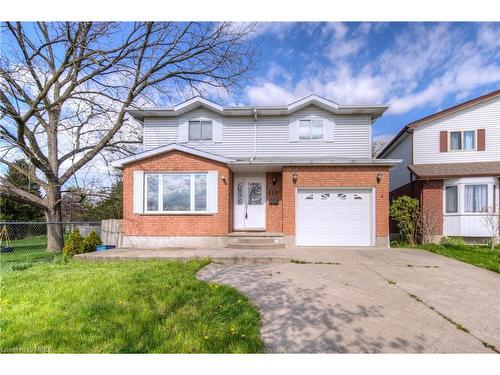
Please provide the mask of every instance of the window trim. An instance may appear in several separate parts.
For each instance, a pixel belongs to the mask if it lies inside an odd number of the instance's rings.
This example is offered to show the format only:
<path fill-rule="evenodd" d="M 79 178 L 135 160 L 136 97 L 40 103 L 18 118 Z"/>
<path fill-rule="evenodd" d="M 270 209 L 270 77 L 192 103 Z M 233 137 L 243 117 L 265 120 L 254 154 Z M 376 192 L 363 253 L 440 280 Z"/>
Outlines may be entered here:
<path fill-rule="evenodd" d="M 477 129 L 469 129 L 465 130 L 449 130 L 448 133 L 448 151 L 451 152 L 464 152 L 477 151 Z M 474 147 L 471 149 L 464 149 L 464 133 L 466 132 L 474 132 Z M 452 149 L 451 146 L 451 134 L 454 133 L 460 133 L 461 147 L 460 149 Z"/>
<path fill-rule="evenodd" d="M 322 118 L 315 117 L 311 117 L 309 118 L 303 118 L 298 120 L 298 141 L 301 142 L 323 142 L 326 140 L 325 133 L 325 120 Z M 321 121 L 322 129 L 322 137 L 319 139 L 313 139 L 312 136 L 312 127 L 313 121 Z M 301 123 L 304 121 L 309 121 L 310 137 L 309 139 L 303 139 L 300 137 L 300 133 Z"/>
<path fill-rule="evenodd" d="M 208 196 L 208 185 L 209 181 L 208 176 L 208 172 L 202 172 L 148 172 L 144 173 L 144 182 L 145 180 L 143 197 L 144 203 L 144 214 L 151 215 L 202 215 L 213 214 L 208 209 L 209 205 L 208 204 L 209 197 Z M 190 210 L 182 211 L 167 211 L 163 209 L 163 175 L 190 175 Z M 195 180 L 197 175 L 206 175 L 206 209 L 202 211 L 196 211 L 195 208 L 195 193 L 196 195 Z M 158 181 L 158 210 L 149 210 L 147 204 L 148 190 L 147 177 L 151 175 L 159 176 Z"/>
<path fill-rule="evenodd" d="M 187 137 L 188 143 L 214 143 L 214 122 L 212 119 L 201 117 L 203 118 L 198 118 L 187 120 Z M 195 123 L 193 122 L 198 122 L 200 125 L 200 133 L 201 131 L 200 137 L 200 139 L 203 133 L 202 126 L 202 122 L 210 122 L 211 128 L 211 138 L 206 140 L 201 139 L 199 140 L 191 140 L 190 137 L 190 129 L 191 123 Z"/>

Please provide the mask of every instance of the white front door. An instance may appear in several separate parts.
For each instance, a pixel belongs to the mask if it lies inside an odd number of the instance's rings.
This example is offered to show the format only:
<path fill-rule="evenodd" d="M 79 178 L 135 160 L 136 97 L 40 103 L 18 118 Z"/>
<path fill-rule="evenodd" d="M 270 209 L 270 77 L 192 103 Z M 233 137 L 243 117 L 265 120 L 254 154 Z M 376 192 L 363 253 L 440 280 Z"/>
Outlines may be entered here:
<path fill-rule="evenodd" d="M 234 230 L 249 230 L 254 229 L 265 230 L 265 206 L 266 202 L 265 193 L 265 177 L 236 177 L 234 185 Z"/>
<path fill-rule="evenodd" d="M 373 229 L 372 208 L 372 195 L 371 190 L 363 189 L 338 189 L 302 189 L 298 191 L 297 198 L 298 205 L 297 216 L 297 245 L 302 246 L 371 246 Z"/>

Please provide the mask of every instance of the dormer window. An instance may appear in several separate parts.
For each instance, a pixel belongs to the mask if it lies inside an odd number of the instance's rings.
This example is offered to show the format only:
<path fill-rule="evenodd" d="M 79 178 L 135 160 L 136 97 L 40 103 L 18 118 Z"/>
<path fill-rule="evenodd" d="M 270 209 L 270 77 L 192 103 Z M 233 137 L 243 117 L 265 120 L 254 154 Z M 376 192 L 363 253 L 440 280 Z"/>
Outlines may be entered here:
<path fill-rule="evenodd" d="M 469 150 L 476 150 L 476 135 L 474 129 L 469 131 L 454 131 L 450 132 L 450 151 Z"/>
<path fill-rule="evenodd" d="M 321 119 L 305 119 L 299 121 L 299 140 L 303 141 L 304 140 L 324 140 L 324 121 Z"/>
<path fill-rule="evenodd" d="M 213 130 L 212 121 L 208 120 L 195 120 L 193 121 L 189 121 L 188 125 L 189 127 L 189 142 L 213 141 Z"/>

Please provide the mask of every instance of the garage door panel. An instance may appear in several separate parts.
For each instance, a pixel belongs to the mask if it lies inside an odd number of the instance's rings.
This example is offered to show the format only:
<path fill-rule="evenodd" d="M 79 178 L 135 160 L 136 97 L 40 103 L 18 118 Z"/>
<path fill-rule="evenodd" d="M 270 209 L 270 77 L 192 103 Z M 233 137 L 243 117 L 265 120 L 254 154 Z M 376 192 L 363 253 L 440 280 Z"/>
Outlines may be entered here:
<path fill-rule="evenodd" d="M 348 189 L 344 190 L 336 189 L 327 190 L 321 189 L 314 190 L 299 190 L 298 194 L 297 227 L 297 244 L 303 246 L 371 246 L 372 228 L 371 197 L 371 191 L 360 189 Z"/>

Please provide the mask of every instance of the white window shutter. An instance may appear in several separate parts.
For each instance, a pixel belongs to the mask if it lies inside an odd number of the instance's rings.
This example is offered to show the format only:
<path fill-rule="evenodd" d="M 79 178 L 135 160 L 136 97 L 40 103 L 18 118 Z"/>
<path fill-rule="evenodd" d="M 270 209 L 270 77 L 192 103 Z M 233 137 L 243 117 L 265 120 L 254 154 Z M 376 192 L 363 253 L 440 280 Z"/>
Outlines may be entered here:
<path fill-rule="evenodd" d="M 298 142 L 299 140 L 299 122 L 297 121 L 292 121 L 289 126 L 290 134 L 290 142 Z"/>
<path fill-rule="evenodd" d="M 134 171 L 133 178 L 133 213 L 138 214 L 142 214 L 144 210 L 144 171 Z"/>
<path fill-rule="evenodd" d="M 222 123 L 218 121 L 212 121 L 213 141 L 213 142 L 218 143 L 222 142 Z"/>
<path fill-rule="evenodd" d="M 184 143 L 188 142 L 189 132 L 189 122 L 187 121 L 183 121 L 179 123 L 178 132 L 178 139 L 180 143 Z"/>
<path fill-rule="evenodd" d="M 207 175 L 207 211 L 211 213 L 218 213 L 218 171 L 210 171 Z"/>
<path fill-rule="evenodd" d="M 324 127 L 325 125 L 325 141 L 328 142 L 333 142 L 334 140 L 334 133 L 335 123 L 333 119 L 326 119 L 325 122 Z"/>

